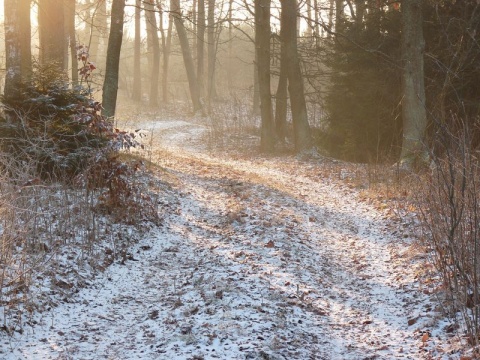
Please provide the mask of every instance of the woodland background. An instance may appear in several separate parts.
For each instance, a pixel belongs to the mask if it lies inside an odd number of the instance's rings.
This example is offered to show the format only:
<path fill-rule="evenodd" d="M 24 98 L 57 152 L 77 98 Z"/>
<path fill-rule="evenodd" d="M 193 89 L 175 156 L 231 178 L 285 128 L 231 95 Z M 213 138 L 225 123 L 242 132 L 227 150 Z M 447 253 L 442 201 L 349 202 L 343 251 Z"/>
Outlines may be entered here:
<path fill-rule="evenodd" d="M 101 234 L 93 208 L 126 223 L 138 223 L 138 214 L 157 222 L 153 196 L 145 195 L 147 185 L 137 178 L 143 160 L 123 160 L 124 150 L 146 147 L 140 140 L 141 132 L 119 130 L 114 122 L 118 103 L 129 103 L 149 113 L 176 112 L 185 116 L 185 109 L 207 121 L 217 141 L 232 133 L 252 133 L 260 139 L 250 150 L 265 153 L 305 153 L 316 149 L 325 156 L 389 169 L 384 182 L 414 180 L 416 196 L 408 199 L 417 206 L 426 249 L 441 274 L 451 311 L 461 311 L 472 343 L 477 345 L 480 326 L 478 176 L 480 48 L 479 44 L 480 4 L 477 0 L 328 0 L 282 0 L 102 1 L 4 0 L 2 76 L 1 166 L 2 170 L 2 252 L 0 256 L 0 300 L 9 305 L 23 295 L 32 273 L 31 256 L 47 253 L 57 246 L 57 232 L 73 237 L 83 225 L 80 243 L 87 247 Z M 60 214 L 44 213 L 54 202 L 60 190 L 64 200 L 75 195 L 83 206 L 75 211 L 87 214 L 84 225 L 69 221 L 58 222 L 60 231 L 44 225 Z M 49 234 L 50 241 L 41 240 L 40 232 Z"/>

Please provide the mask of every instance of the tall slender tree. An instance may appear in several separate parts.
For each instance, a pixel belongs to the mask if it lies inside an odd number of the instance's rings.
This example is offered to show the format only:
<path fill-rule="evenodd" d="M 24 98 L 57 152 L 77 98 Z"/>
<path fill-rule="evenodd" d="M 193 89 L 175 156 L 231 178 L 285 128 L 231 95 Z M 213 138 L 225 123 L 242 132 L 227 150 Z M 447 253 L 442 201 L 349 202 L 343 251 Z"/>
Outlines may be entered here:
<path fill-rule="evenodd" d="M 284 52 L 285 56 L 288 78 L 288 88 L 290 96 L 295 146 L 296 151 L 302 151 L 312 147 L 311 133 L 308 118 L 304 90 L 303 77 L 301 71 L 297 45 L 297 39 L 295 31 L 297 18 L 296 14 L 297 8 L 295 0 L 281 0 L 281 32 L 285 48 Z"/>
<path fill-rule="evenodd" d="M 67 65 L 65 62 L 66 42 L 64 19 L 65 19 L 64 1 L 48 0 L 38 0 L 38 11 L 40 59 L 41 64 L 56 67 L 60 73 L 65 72 Z"/>
<path fill-rule="evenodd" d="M 189 84 L 190 93 L 194 112 L 201 110 L 203 110 L 202 105 L 200 99 L 198 85 L 195 73 L 195 66 L 188 41 L 187 33 L 183 22 L 180 4 L 180 0 L 171 0 L 170 10 L 173 18 L 179 39 L 188 80 Z"/>
<path fill-rule="evenodd" d="M 136 0 L 135 3 L 134 32 L 134 59 L 133 80 L 132 99 L 135 101 L 141 101 L 142 96 L 141 71 L 141 14 L 142 0 Z"/>
<path fill-rule="evenodd" d="M 205 46 L 205 0 L 198 0 L 197 25 L 197 78 L 200 95 L 202 98 L 204 94 L 205 81 L 204 76 L 205 65 L 204 60 Z"/>
<path fill-rule="evenodd" d="M 76 35 L 75 25 L 76 19 L 76 0 L 67 0 L 65 5 L 66 9 L 66 29 L 68 37 L 68 41 L 70 50 L 71 68 L 71 78 L 73 86 L 77 85 L 79 80 L 77 52 Z"/>
<path fill-rule="evenodd" d="M 306 1 L 307 11 L 307 18 L 306 20 L 307 24 L 306 35 L 307 37 L 311 37 L 313 32 L 314 26 L 313 21 L 312 0 L 308 0 Z"/>
<path fill-rule="evenodd" d="M 402 107 L 403 125 L 403 134 L 402 149 L 400 157 L 402 165 L 409 167 L 420 161 L 426 161 L 428 158 L 423 142 L 427 124 L 424 76 L 424 61 L 423 57 L 424 49 L 422 0 L 402 0 L 402 37 L 403 71 L 402 81 L 403 97 Z"/>
<path fill-rule="evenodd" d="M 255 0 L 255 40 L 259 90 L 260 95 L 261 123 L 261 151 L 270 152 L 274 150 L 275 141 L 273 119 L 273 113 L 271 97 L 270 60 L 270 45 L 271 29 L 270 25 L 271 11 L 271 0 Z"/>
<path fill-rule="evenodd" d="M 89 58 L 93 61 L 99 63 L 103 60 L 105 55 L 102 53 L 100 53 L 100 45 L 102 41 L 105 41 L 108 27 L 107 24 L 107 0 L 92 0 L 93 10 L 92 17 L 90 21 L 90 30 L 89 53 Z M 113 8 L 113 2 L 112 5 Z"/>
<path fill-rule="evenodd" d="M 344 0 L 335 0 L 335 32 L 340 33 L 341 33 L 343 29 L 345 12 L 344 9 Z"/>
<path fill-rule="evenodd" d="M 151 73 L 150 86 L 149 105 L 153 107 L 158 106 L 159 90 L 160 55 L 160 47 L 158 33 L 156 11 L 155 12 L 154 0 L 144 0 L 145 8 L 145 15 L 147 31 L 147 41 L 151 54 L 150 75 Z"/>
<path fill-rule="evenodd" d="M 6 69 L 4 95 L 6 99 L 15 98 L 17 93 L 20 89 L 21 84 L 25 79 L 27 73 L 31 71 L 30 35 L 28 40 L 25 44 L 26 38 L 21 34 L 30 29 L 30 16 L 29 18 L 30 9 L 28 3 L 28 19 L 25 15 L 25 5 L 28 1 L 18 0 L 4 0 L 4 18 L 5 40 Z M 27 29 L 22 29 L 23 26 Z"/>
<path fill-rule="evenodd" d="M 233 0 L 229 0 L 228 13 L 228 54 L 227 73 L 227 77 L 228 87 L 231 91 L 233 84 L 233 13 L 234 15 L 233 8 Z"/>
<path fill-rule="evenodd" d="M 164 16 L 163 3 L 161 0 L 157 0 L 157 6 L 160 15 L 159 28 L 161 35 L 162 50 L 163 58 L 162 81 L 162 100 L 164 104 L 168 103 L 168 78 L 169 60 L 171 44 L 173 21 L 172 17 L 168 14 L 168 27 L 166 33 L 164 27 Z"/>
<path fill-rule="evenodd" d="M 21 60 L 20 62 L 22 78 L 23 81 L 28 81 L 32 73 L 32 47 L 31 40 L 32 36 L 31 31 L 31 0 L 20 0 L 18 9 L 19 11 L 19 20 L 20 30 L 19 28 L 20 44 Z"/>
<path fill-rule="evenodd" d="M 333 19 L 334 17 L 335 0 L 329 0 L 328 22 L 328 28 L 329 30 L 327 34 L 327 38 L 331 39 L 331 32 L 334 31 L 334 27 L 333 29 L 334 23 Z"/>
<path fill-rule="evenodd" d="M 102 115 L 110 118 L 114 117 L 115 113 L 117 99 L 118 87 L 120 56 L 123 34 L 125 0 L 112 0 L 111 18 L 110 35 L 109 34 L 107 53 L 105 78 L 103 87 L 102 102 L 103 106 Z"/>
<path fill-rule="evenodd" d="M 276 94 L 275 111 L 275 122 L 276 134 L 278 138 L 283 143 L 287 134 L 287 120 L 288 98 L 288 70 L 286 48 L 284 39 L 284 26 L 281 26 L 280 43 L 281 43 L 280 58 L 280 70 L 279 77 Z"/>
<path fill-rule="evenodd" d="M 215 17 L 215 10 L 216 0 L 208 0 L 208 13 L 207 20 L 208 24 L 207 29 L 207 42 L 208 44 L 207 49 L 208 65 L 207 63 L 208 73 L 207 86 L 209 105 L 217 96 L 215 77 L 216 55 L 216 47 L 215 30 L 216 26 Z"/>

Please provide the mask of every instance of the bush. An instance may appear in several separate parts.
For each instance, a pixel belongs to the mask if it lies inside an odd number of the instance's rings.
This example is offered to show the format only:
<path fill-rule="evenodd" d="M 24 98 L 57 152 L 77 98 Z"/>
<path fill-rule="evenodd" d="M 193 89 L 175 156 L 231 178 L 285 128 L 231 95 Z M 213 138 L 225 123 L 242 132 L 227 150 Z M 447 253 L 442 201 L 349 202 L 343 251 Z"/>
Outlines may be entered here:
<path fill-rule="evenodd" d="M 0 330 L 11 334 L 15 331 L 22 332 L 24 324 L 35 324 L 32 314 L 49 306 L 60 298 L 65 299 L 84 285 L 87 279 L 110 264 L 147 228 L 144 221 L 158 223 L 157 200 L 157 189 L 151 189 L 157 184 L 142 172 L 142 161 L 120 161 L 121 150 L 141 146 L 136 139 L 137 133 L 130 133 L 114 128 L 112 123 L 100 114 L 101 105 L 90 97 L 89 91 L 81 87 L 69 88 L 65 82 L 47 70 L 36 70 L 32 82 L 22 86 L 14 98 L 3 99 L 4 116 L 0 121 L 0 206 L 0 306 Z"/>
<path fill-rule="evenodd" d="M 31 82 L 22 86 L 15 98 L 3 99 L 4 111 L 5 116 L 0 120 L 0 138 L 5 152 L 10 154 L 20 161 L 35 162 L 38 176 L 43 179 L 57 179 L 70 180 L 84 170 L 91 159 L 105 156 L 122 148 L 126 148 L 138 145 L 134 139 L 135 135 L 126 133 L 113 128 L 113 123 L 100 114 L 102 104 L 92 99 L 88 90 L 80 86 L 72 88 L 55 74 L 50 74 L 48 70 L 39 69 L 34 74 Z"/>
<path fill-rule="evenodd" d="M 435 143 L 437 155 L 433 156 L 434 168 L 429 180 L 424 186 L 424 192 L 420 194 L 422 203 L 426 245 L 432 250 L 434 264 L 442 279 L 447 302 L 453 314 L 460 312 L 464 321 L 468 337 L 473 345 L 479 345 L 480 327 L 480 194 L 478 187 L 480 183 L 480 161 L 472 147 L 472 136 L 464 122 L 458 122 L 451 127 L 464 130 L 455 134 L 445 126 L 439 126 L 438 138 Z"/>

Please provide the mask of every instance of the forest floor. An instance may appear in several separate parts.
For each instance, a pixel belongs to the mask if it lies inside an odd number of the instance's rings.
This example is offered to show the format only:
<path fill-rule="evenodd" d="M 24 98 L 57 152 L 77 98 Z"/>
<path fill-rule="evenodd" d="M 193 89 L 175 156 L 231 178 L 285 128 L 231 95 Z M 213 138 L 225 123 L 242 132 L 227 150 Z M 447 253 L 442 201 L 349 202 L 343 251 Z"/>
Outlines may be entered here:
<path fill-rule="evenodd" d="M 127 260 L 115 262 L 67 302 L 44 314 L 38 325 L 2 341 L 1 359 L 340 359 L 458 359 L 459 336 L 449 333 L 452 325 L 438 310 L 438 304 L 425 274 L 430 268 L 413 235 L 414 220 L 410 217 L 399 218 L 388 209 L 375 206 L 362 199 L 359 190 L 347 185 L 348 165 L 332 168 L 332 161 L 320 156 L 260 156 L 226 150 L 216 156 L 205 143 L 209 129 L 198 121 L 182 120 L 158 120 L 138 125 L 150 131 L 152 148 L 148 156 L 152 164 L 152 172 L 171 184 L 161 193 L 159 206 L 163 223 L 150 231 L 133 247 Z"/>

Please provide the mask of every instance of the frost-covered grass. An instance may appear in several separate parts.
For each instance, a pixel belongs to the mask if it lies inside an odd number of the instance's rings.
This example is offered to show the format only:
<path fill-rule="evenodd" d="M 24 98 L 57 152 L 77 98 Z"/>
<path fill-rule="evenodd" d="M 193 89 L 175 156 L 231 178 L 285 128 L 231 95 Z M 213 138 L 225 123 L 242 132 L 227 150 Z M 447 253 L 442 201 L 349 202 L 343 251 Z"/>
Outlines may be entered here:
<path fill-rule="evenodd" d="M 143 191 L 144 198 L 128 198 L 131 203 L 144 204 L 147 216 L 127 214 L 128 208 L 115 209 L 106 202 L 113 195 L 102 187 L 90 187 L 81 182 L 77 184 L 67 184 L 60 182 L 47 182 L 35 177 L 31 166 L 24 163 L 19 166 L 3 160 L 2 165 L 5 170 L 1 179 L 0 198 L 0 335 L 8 337 L 24 333 L 29 328 L 38 324 L 43 313 L 54 310 L 60 303 L 67 302 L 118 258 L 124 257 L 131 245 L 136 242 L 149 227 L 155 226 L 147 211 L 151 206 L 151 201 L 156 199 L 162 185 L 157 181 L 152 181 L 145 175 L 137 174 L 128 179 L 137 192 Z M 6 155 L 0 157 L 5 160 L 10 158 Z M 124 195 L 121 191 L 117 191 L 120 197 Z"/>

